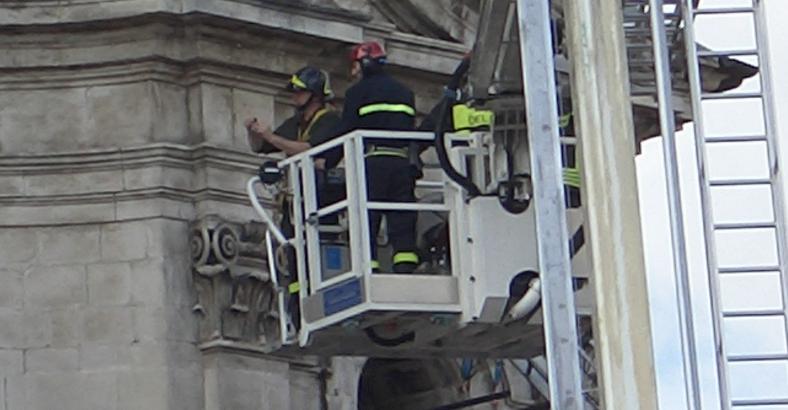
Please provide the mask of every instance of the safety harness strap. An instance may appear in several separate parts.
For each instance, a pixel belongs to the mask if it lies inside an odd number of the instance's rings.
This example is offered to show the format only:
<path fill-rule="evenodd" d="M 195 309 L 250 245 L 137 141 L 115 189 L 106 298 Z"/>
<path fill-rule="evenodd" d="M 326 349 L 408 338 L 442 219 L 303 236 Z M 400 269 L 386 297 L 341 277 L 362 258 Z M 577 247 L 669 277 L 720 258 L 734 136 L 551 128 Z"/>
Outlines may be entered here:
<path fill-rule="evenodd" d="M 322 108 L 313 115 L 309 122 L 307 126 L 304 130 L 299 132 L 298 141 L 303 142 L 309 142 L 311 137 L 310 134 L 313 127 L 316 122 L 324 115 L 329 112 L 329 108 Z"/>

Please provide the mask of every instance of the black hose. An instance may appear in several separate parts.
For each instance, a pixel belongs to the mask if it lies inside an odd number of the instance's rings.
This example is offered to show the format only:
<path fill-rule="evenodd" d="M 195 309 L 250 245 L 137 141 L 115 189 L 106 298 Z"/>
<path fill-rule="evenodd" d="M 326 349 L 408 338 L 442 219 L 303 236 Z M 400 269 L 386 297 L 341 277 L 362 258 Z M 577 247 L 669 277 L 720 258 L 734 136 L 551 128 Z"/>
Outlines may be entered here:
<path fill-rule="evenodd" d="M 447 92 L 442 99 L 435 132 L 435 146 L 439 162 L 441 167 L 450 179 L 465 189 L 471 197 L 474 197 L 482 195 L 481 191 L 474 183 L 471 179 L 457 171 L 453 166 L 449 160 L 445 145 L 445 124 L 448 108 L 452 98 L 450 94 L 454 93 L 459 88 L 460 80 L 468 70 L 470 65 L 470 59 L 466 57 L 462 61 L 451 76 L 449 83 L 446 87 Z"/>
<path fill-rule="evenodd" d="M 415 340 L 415 332 L 412 331 L 399 336 L 394 338 L 385 338 L 379 335 L 371 328 L 364 329 L 366 334 L 370 340 L 379 345 L 387 347 L 394 347 L 402 344 L 408 342 Z"/>
<path fill-rule="evenodd" d="M 474 406 L 475 405 L 485 403 L 492 401 L 509 398 L 511 395 L 509 390 L 498 392 L 487 395 L 473 398 L 445 405 L 435 407 L 431 410 L 452 410 L 465 408 Z"/>

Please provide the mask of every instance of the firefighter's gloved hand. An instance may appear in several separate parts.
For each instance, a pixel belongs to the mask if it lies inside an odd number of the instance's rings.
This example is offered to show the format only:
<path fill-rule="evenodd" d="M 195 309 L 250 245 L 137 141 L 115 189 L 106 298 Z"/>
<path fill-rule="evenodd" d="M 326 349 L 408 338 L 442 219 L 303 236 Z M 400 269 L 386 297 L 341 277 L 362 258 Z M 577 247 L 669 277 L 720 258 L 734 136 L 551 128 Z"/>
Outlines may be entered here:
<path fill-rule="evenodd" d="M 412 177 L 416 180 L 423 178 L 424 174 L 421 166 L 415 165 L 416 164 L 411 164 L 409 168 Z"/>
<path fill-rule="evenodd" d="M 408 148 L 408 153 L 409 169 L 412 177 L 416 180 L 423 178 L 423 162 L 420 156 L 421 151 L 418 143 L 414 142 L 410 142 Z"/>

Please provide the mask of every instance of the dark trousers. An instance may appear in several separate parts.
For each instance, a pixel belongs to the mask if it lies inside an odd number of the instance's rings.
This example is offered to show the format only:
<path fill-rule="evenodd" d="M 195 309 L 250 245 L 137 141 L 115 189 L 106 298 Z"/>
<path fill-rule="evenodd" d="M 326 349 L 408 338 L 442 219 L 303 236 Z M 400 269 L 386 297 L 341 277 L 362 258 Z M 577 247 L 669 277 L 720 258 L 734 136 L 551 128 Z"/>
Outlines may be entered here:
<path fill-rule="evenodd" d="M 322 208 L 328 206 L 345 199 L 346 197 L 344 176 L 344 172 L 339 169 L 332 169 L 327 171 L 323 170 L 316 170 L 316 184 L 317 190 L 318 208 Z M 337 224 L 339 220 L 337 213 L 320 217 L 320 224 L 333 225 Z"/>
<path fill-rule="evenodd" d="M 415 179 L 408 158 L 390 155 L 378 155 L 366 157 L 367 189 L 369 201 L 384 202 L 415 202 Z M 388 236 L 394 252 L 394 272 L 403 272 L 412 271 L 418 261 L 416 254 L 416 229 L 417 213 L 413 211 L 369 211 L 371 252 L 373 261 L 377 261 L 377 247 L 376 238 L 380 228 L 381 219 L 384 214 L 387 219 Z"/>

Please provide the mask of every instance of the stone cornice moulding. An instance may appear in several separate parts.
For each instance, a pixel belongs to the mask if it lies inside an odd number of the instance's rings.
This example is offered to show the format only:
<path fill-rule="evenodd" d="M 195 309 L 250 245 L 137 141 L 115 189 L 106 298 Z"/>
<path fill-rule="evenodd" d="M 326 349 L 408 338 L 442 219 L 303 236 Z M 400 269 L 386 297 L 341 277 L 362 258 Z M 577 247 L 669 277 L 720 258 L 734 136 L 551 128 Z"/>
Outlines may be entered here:
<path fill-rule="evenodd" d="M 256 154 L 221 147 L 206 143 L 191 146 L 187 145 L 167 143 L 157 143 L 143 146 L 109 149 L 91 149 L 67 152 L 47 153 L 21 153 L 9 155 L 0 155 L 0 175 L 48 173 L 70 171 L 93 171 L 105 169 L 126 169 L 137 166 L 146 166 L 152 164 L 164 164 L 172 166 L 190 168 L 204 164 L 221 167 L 231 170 L 246 171 L 255 171 L 263 158 Z"/>
<path fill-rule="evenodd" d="M 262 159 L 255 155 L 210 145 L 186 146 L 174 144 L 156 144 L 148 146 L 125 149 L 98 149 L 76 152 L 49 154 L 21 154 L 0 157 L 0 225 L 44 225 L 52 223 L 95 223 L 140 218 L 159 214 L 155 204 L 142 212 L 124 214 L 116 209 L 103 213 L 79 213 L 75 216 L 46 215 L 42 218 L 36 209 L 50 209 L 102 204 L 118 208 L 135 201 L 169 200 L 191 208 L 206 203 L 240 206 L 251 219 L 253 215 L 244 189 L 246 180 L 253 175 Z M 178 210 L 173 216 L 189 220 L 194 211 Z M 69 190 L 68 184 L 75 184 L 74 191 Z"/>
<path fill-rule="evenodd" d="M 210 200 L 243 205 L 249 205 L 248 197 L 244 194 L 212 188 L 208 188 L 193 190 L 186 190 L 168 187 L 154 187 L 142 189 L 126 190 L 118 192 L 103 192 L 68 195 L 6 196 L 0 195 L 0 204 L 7 206 L 53 206 L 83 204 L 93 204 L 140 200 L 155 198 L 163 198 L 188 203 Z"/>
<path fill-rule="evenodd" d="M 102 64 L 84 65 L 75 70 L 73 66 L 38 68 L 32 68 L 3 73 L 0 69 L 0 90 L 45 90 L 65 88 L 77 88 L 126 84 L 153 81 L 188 87 L 204 84 L 218 85 L 247 91 L 273 95 L 282 93 L 285 74 L 252 70 L 245 66 L 237 66 L 206 59 L 197 59 L 181 62 L 156 56 L 134 60 L 118 60 Z"/>
<path fill-rule="evenodd" d="M 235 215 L 238 220 L 255 220 L 255 216 L 249 205 L 247 196 L 241 195 L 234 195 L 213 190 L 205 190 L 195 193 L 182 193 L 164 189 L 152 189 L 145 191 L 116 194 L 84 195 L 77 198 L 62 199 L 52 196 L 9 200 L 0 197 L 0 227 L 44 227 L 65 225 L 110 223 L 155 218 L 163 218 L 188 222 L 205 213 L 223 212 L 229 215 Z"/>
<path fill-rule="evenodd" d="M 300 356 L 293 353 L 289 354 L 275 354 L 267 353 L 265 349 L 259 345 L 224 339 L 216 339 L 198 345 L 204 354 L 223 353 L 233 353 L 246 355 L 252 357 L 264 358 L 264 359 L 284 362 L 288 363 L 292 367 L 306 372 L 318 374 L 321 370 L 318 359 L 312 356 Z"/>
<path fill-rule="evenodd" d="M 83 23 L 132 17 L 152 13 L 182 14 L 203 13 L 232 19 L 243 22 L 347 42 L 359 42 L 363 37 L 360 21 L 352 19 L 349 13 L 339 13 L 327 14 L 325 9 L 318 9 L 308 7 L 283 9 L 282 4 L 245 0 L 142 0 L 68 1 L 37 1 L 0 1 L 0 26 L 23 26 Z"/>
<path fill-rule="evenodd" d="M 139 21 L 143 19 L 165 19 L 171 22 L 176 18 L 194 25 L 195 20 L 214 23 L 220 26 L 234 26 L 240 23 L 243 31 L 253 31 L 257 29 L 271 29 L 325 39 L 347 45 L 370 39 L 383 40 L 388 48 L 406 50 L 427 57 L 437 55 L 454 60 L 455 65 L 467 50 L 466 46 L 453 42 L 399 32 L 393 26 L 374 21 L 357 21 L 353 24 L 327 19 L 323 15 L 312 17 L 300 14 L 303 10 L 290 10 L 286 13 L 267 3 L 258 2 L 252 3 L 236 0 L 216 0 L 189 7 L 154 7 L 148 2 L 142 2 L 146 7 L 130 8 L 124 12 L 107 11 L 105 15 L 95 13 L 67 13 L 68 8 L 81 6 L 95 8 L 95 3 L 72 3 L 55 7 L 52 2 L 43 2 L 60 11 L 61 18 L 48 17 L 39 19 L 28 19 L 27 23 L 23 18 L 10 16 L 0 17 L 0 30 L 15 34 L 52 31 L 66 28 L 70 31 L 126 26 L 123 21 Z M 407 56 L 392 55 L 390 63 L 449 75 L 454 66 L 448 68 L 449 64 L 413 66 Z M 103 2 L 101 9 L 123 8 L 125 3 L 136 3 L 140 0 L 119 0 L 112 2 Z M 0 10 L 10 9 L 0 0 Z M 72 14 L 80 16 L 79 18 L 69 18 Z M 23 9 L 36 9 L 33 5 Z"/>

